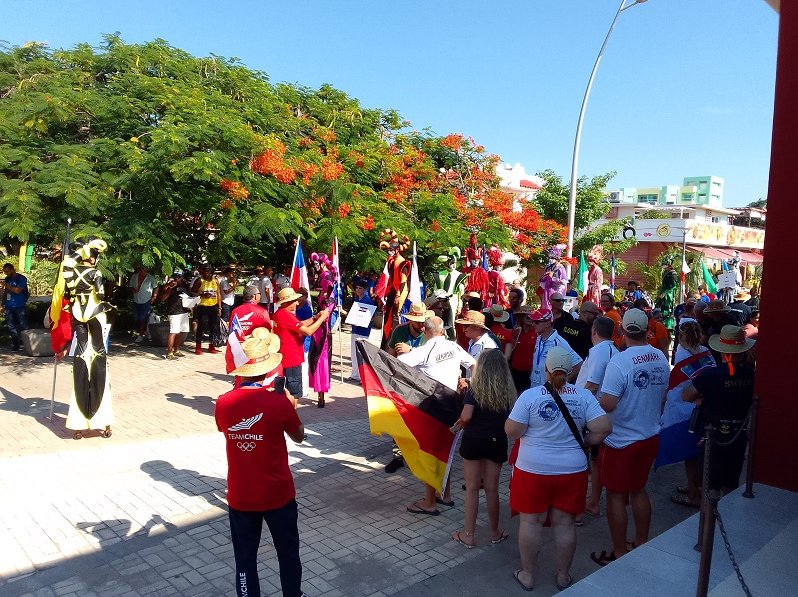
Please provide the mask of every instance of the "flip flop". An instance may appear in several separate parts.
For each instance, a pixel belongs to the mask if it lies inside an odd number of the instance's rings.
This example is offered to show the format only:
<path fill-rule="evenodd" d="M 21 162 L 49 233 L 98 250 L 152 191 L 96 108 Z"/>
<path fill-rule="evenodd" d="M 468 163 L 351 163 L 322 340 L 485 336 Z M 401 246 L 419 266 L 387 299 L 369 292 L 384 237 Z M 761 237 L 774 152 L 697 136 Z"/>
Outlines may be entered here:
<path fill-rule="evenodd" d="M 453 507 L 455 504 L 454 500 L 452 500 L 446 501 L 441 498 L 436 496 L 436 502 L 439 504 L 449 507 Z"/>
<path fill-rule="evenodd" d="M 519 576 L 522 571 L 523 570 L 516 570 L 513 575 L 516 581 L 521 587 L 524 591 L 530 592 L 534 590 L 534 589 L 533 585 L 532 587 L 526 585 L 520 580 Z"/>
<path fill-rule="evenodd" d="M 555 574 L 555 584 L 558 590 L 562 591 L 569 587 L 570 587 L 573 582 L 573 578 L 569 573 L 567 582 L 564 584 L 559 583 L 558 579 L 558 575 Z"/>
<path fill-rule="evenodd" d="M 418 504 L 411 504 L 413 505 L 407 506 L 407 510 L 409 513 L 436 516 L 440 515 L 440 511 L 437 510 L 431 511 L 426 510 L 416 505 Z"/>
<path fill-rule="evenodd" d="M 495 539 L 491 539 L 490 542 L 491 544 L 496 545 L 504 541 L 509 538 L 509 534 L 506 532 L 502 530 L 500 533 L 499 537 Z"/>
<path fill-rule="evenodd" d="M 688 488 L 685 486 L 677 486 L 675 490 L 676 493 L 683 494 L 688 494 Z"/>
<path fill-rule="evenodd" d="M 677 504 L 697 509 L 701 507 L 700 501 L 699 503 L 692 502 L 686 494 L 679 493 L 675 493 L 670 497 L 670 501 Z"/>
<path fill-rule="evenodd" d="M 463 545 L 468 549 L 473 549 L 475 546 L 475 544 L 469 544 L 462 540 L 461 535 L 461 531 L 457 531 L 452 534 L 453 541 L 454 540 Z"/>
<path fill-rule="evenodd" d="M 616 560 L 616 557 L 613 551 L 607 552 L 603 550 L 600 552 L 592 552 L 590 558 L 597 564 L 602 567 Z"/>

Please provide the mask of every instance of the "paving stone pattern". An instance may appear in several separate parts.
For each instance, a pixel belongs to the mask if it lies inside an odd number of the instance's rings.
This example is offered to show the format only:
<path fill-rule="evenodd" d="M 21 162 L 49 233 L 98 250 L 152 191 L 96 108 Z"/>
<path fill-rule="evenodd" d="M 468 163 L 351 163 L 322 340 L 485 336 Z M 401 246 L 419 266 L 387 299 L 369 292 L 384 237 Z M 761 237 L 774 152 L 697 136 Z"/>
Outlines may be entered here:
<path fill-rule="evenodd" d="M 178 361 L 165 361 L 159 349 L 116 343 L 109 358 L 116 420 L 113 436 L 107 440 L 94 433 L 76 442 L 64 426 L 70 383 L 70 367 L 61 365 L 57 371 L 55 416 L 48 421 L 53 361 L 4 353 L 0 359 L 0 540 L 0 594 L 5 596 L 226 595 L 233 594 L 234 561 L 226 515 L 224 442 L 213 421 L 214 398 L 231 387 L 220 355 L 189 355 Z M 502 473 L 503 524 L 514 538 L 496 546 L 488 546 L 484 501 L 477 533 L 481 547 L 469 551 L 451 540 L 450 533 L 462 527 L 462 466 L 458 456 L 453 471 L 454 508 L 441 507 L 441 517 L 419 516 L 406 513 L 405 506 L 422 495 L 422 485 L 404 468 L 389 476 L 381 470 L 390 458 L 390 439 L 369 435 L 365 401 L 358 385 L 335 382 L 325 409 L 315 408 L 315 399 L 304 400 L 298 411 L 309 434 L 306 442 L 297 446 L 288 440 L 291 467 L 297 484 L 304 590 L 311 596 L 450 595 L 503 594 L 517 589 L 510 575 L 519 566 L 516 542 L 517 522 L 509 520 L 507 509 L 509 469 Z M 585 553 L 609 545 L 604 519 L 590 519 L 580 533 L 580 549 L 574 571 L 582 577 L 595 569 Z M 678 471 L 656 474 L 662 489 L 655 493 L 655 533 L 692 513 L 667 506 L 667 490 L 679 479 Z M 280 594 L 276 556 L 266 528 L 259 553 L 262 592 Z M 540 568 L 553 570 L 550 535 L 541 555 Z M 552 573 L 538 582 L 538 594 L 555 593 Z M 349 375 L 349 335 L 342 334 L 344 375 Z"/>

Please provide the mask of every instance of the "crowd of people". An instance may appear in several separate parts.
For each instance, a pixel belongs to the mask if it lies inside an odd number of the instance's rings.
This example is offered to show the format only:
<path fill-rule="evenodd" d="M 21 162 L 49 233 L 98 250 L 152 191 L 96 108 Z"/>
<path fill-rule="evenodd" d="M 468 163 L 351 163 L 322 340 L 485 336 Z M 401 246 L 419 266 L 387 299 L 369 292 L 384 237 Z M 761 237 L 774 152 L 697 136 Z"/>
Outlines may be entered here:
<path fill-rule="evenodd" d="M 532 304 L 521 287 L 509 287 L 506 308 L 496 302 L 486 307 L 478 293 L 467 293 L 453 314 L 451 295 L 441 289 L 429 290 L 424 301 L 411 303 L 391 323 L 381 345 L 387 353 L 461 395 L 462 412 L 451 432 L 463 431 L 458 453 L 463 460 L 465 498 L 463 527 L 451 536 L 468 550 L 478 544 L 476 533 L 480 490 L 485 492 L 491 544 L 502 542 L 511 535 L 500 526 L 499 478 L 504 463 L 512 464 L 509 509 L 519 515 L 518 542 L 521 565 L 513 577 L 524 590 L 532 590 L 537 576 L 536 563 L 546 525 L 553 528 L 557 587 L 569 587 L 578 527 L 585 515 L 600 516 L 604 490 L 609 546 L 590 555 L 598 565 L 607 565 L 648 540 L 653 507 L 645 488 L 653 463 L 685 463 L 685 485 L 674 489 L 672 501 L 695 508 L 705 489 L 727 492 L 738 486 L 747 444 L 745 429 L 753 392 L 759 297 L 741 289 L 727 303 L 698 288 L 673 308 L 674 329 L 669 331 L 647 292 L 631 281 L 621 300 L 607 290 L 597 300 L 574 300 L 570 287 L 547 295 L 548 309 Z M 144 342 L 153 307 L 161 303 L 170 324 L 165 359 L 183 358 L 182 345 L 193 328 L 195 354 L 219 352 L 220 321 L 238 331 L 245 360 L 227 369 L 235 378 L 235 388 L 218 398 L 216 423 L 226 438 L 229 467 L 228 496 L 238 595 L 259 593 L 255 561 L 263 519 L 269 527 L 279 556 L 284 595 L 302 595 L 295 493 L 283 434 L 300 443 L 305 433 L 296 411 L 298 401 L 312 388 L 321 408 L 330 389 L 331 319 L 341 309 L 327 288 L 319 288 L 314 310 L 309 289 L 290 287 L 291 268 L 256 267 L 251 277 L 241 279 L 232 265 L 217 273 L 203 264 L 192 277 L 179 270 L 160 286 L 143 265 L 128 279 L 137 343 Z M 7 263 L 3 307 L 15 330 L 24 325 L 25 280 Z M 423 497 L 406 506 L 416 515 L 439 515 L 439 506 L 454 507 L 449 482 L 442 489 L 425 485 Z M 709 472 L 710 488 L 701 487 L 702 446 L 699 441 L 704 424 L 712 424 L 723 442 Z M 374 276 L 353 275 L 349 283 L 352 303 L 379 304 Z M 372 325 L 351 327 L 352 369 L 350 379 L 357 382 L 360 376 L 356 342 L 372 336 Z M 405 463 L 396 444 L 385 472 L 394 473 Z M 633 539 L 626 537 L 630 509 L 634 525 Z"/>

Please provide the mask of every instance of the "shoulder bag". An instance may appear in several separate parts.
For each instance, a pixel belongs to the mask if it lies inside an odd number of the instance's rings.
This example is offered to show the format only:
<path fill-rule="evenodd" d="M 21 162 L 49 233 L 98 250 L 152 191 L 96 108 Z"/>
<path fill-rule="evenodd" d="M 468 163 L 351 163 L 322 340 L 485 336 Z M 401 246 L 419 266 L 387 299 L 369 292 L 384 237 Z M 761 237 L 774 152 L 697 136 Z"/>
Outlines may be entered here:
<path fill-rule="evenodd" d="M 588 449 L 584 441 L 583 437 L 571 415 L 569 410 L 562 399 L 559 394 L 554 388 L 550 382 L 546 382 L 544 386 L 554 399 L 564 419 L 573 435 L 583 452 L 587 455 Z"/>

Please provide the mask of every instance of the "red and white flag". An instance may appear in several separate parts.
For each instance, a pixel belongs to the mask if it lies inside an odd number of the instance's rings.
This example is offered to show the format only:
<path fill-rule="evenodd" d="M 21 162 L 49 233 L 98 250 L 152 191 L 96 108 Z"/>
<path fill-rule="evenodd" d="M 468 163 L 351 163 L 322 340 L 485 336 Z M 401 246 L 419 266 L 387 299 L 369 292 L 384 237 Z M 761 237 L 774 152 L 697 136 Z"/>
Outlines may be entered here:
<path fill-rule="evenodd" d="M 296 291 L 300 288 L 304 288 L 310 291 L 310 287 L 307 268 L 302 248 L 301 237 L 298 237 L 292 268 L 290 284 L 292 288 Z"/>
<path fill-rule="evenodd" d="M 237 314 L 231 318 L 229 331 L 230 330 L 225 354 L 226 372 L 229 373 L 246 363 L 248 359 L 242 348 L 242 343 L 244 338 L 243 334 L 243 330 L 238 319 Z"/>

